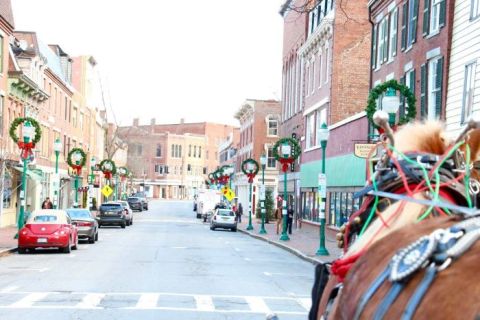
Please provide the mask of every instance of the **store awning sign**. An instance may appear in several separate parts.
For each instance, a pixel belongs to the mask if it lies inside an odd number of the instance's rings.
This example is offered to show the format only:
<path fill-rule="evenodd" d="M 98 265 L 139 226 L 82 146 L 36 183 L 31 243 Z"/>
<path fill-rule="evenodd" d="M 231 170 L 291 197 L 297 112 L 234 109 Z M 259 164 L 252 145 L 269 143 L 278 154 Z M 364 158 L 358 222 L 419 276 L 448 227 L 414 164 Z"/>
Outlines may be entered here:
<path fill-rule="evenodd" d="M 354 155 L 360 158 L 364 158 L 364 159 L 368 158 L 370 152 L 372 152 L 371 157 L 376 157 L 378 152 L 377 148 L 376 148 L 376 144 L 360 143 L 355 143 L 354 146 Z M 372 151 L 373 147 L 375 150 Z"/>

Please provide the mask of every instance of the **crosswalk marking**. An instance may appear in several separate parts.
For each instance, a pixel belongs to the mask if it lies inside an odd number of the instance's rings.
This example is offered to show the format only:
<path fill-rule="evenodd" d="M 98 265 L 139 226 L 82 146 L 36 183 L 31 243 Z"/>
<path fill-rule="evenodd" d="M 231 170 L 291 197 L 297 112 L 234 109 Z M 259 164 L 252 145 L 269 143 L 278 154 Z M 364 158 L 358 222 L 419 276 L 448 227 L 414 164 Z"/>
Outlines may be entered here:
<path fill-rule="evenodd" d="M 105 296 L 105 294 L 101 293 L 90 293 L 85 296 L 82 300 L 82 301 L 78 303 L 75 307 L 77 308 L 84 309 L 91 309 L 98 308 L 97 306 L 99 305 L 101 301 Z"/>
<path fill-rule="evenodd" d="M 198 310 L 203 311 L 214 311 L 215 309 L 211 296 L 203 295 L 195 295 L 194 298 L 196 302 L 197 308 Z"/>
<path fill-rule="evenodd" d="M 140 309 L 146 309 L 155 308 L 157 305 L 159 294 L 155 293 L 145 293 L 140 296 L 140 298 L 137 303 L 135 308 Z"/>
<path fill-rule="evenodd" d="M 263 299 L 259 297 L 245 297 L 245 299 L 247 302 L 252 312 L 261 313 L 270 313 L 271 311 L 269 307 L 268 307 Z"/>
<path fill-rule="evenodd" d="M 11 308 L 26 308 L 30 307 L 36 302 L 42 299 L 48 295 L 50 293 L 46 292 L 38 292 L 36 293 L 31 293 L 24 297 L 18 301 L 10 305 Z"/>

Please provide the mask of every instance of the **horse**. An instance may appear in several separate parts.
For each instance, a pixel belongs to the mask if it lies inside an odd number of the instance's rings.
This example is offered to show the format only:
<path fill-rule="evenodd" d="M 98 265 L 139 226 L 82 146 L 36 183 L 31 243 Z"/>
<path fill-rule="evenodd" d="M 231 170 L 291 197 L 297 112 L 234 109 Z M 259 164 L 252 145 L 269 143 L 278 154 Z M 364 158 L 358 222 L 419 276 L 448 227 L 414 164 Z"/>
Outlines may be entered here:
<path fill-rule="evenodd" d="M 473 214 L 471 207 L 477 193 L 472 194 L 470 181 L 478 181 L 478 173 L 469 170 L 472 163 L 477 160 L 480 147 L 480 123 L 472 120 L 456 140 L 449 139 L 441 122 L 433 122 L 408 124 L 393 133 L 384 114 L 374 116 L 377 124 L 384 130 L 387 143 L 383 142 L 384 154 L 377 164 L 375 173 L 369 176 L 369 182 L 362 195 L 366 197 L 361 209 L 352 216 L 337 236 L 338 244 L 344 247 L 344 255 L 330 266 L 326 264 L 316 266 L 316 282 L 312 291 L 312 308 L 309 315 L 310 319 L 336 319 L 383 318 L 394 319 L 401 318 L 409 300 L 424 275 L 424 268 L 402 280 L 406 284 L 397 297 L 391 294 L 384 303 L 386 293 L 397 282 L 388 282 L 387 274 L 393 259 L 402 260 L 404 256 L 398 256 L 398 250 L 412 247 L 411 243 L 426 234 L 452 226 L 465 217 L 465 212 Z M 480 256 L 480 245 L 476 242 L 463 256 L 440 272 L 429 289 L 414 305 L 413 312 L 410 304 L 405 320 L 414 315 L 420 319 L 440 317 L 445 318 L 445 313 L 432 302 L 449 299 L 454 282 L 458 280 L 471 294 L 480 293 L 480 286 L 468 281 L 475 277 L 473 260 Z M 447 306 L 465 306 L 470 299 L 462 299 L 460 295 Z M 467 314 L 473 318 L 480 313 L 473 303 Z M 461 280 L 455 277 L 460 271 L 465 272 Z M 454 309 L 450 309 L 449 316 L 454 317 Z M 415 161 L 421 164 L 420 170 L 415 166 Z M 377 284 L 374 291 L 371 286 L 376 280 Z M 452 209 L 440 208 L 439 203 Z M 381 273 L 386 280 L 379 279 Z"/>

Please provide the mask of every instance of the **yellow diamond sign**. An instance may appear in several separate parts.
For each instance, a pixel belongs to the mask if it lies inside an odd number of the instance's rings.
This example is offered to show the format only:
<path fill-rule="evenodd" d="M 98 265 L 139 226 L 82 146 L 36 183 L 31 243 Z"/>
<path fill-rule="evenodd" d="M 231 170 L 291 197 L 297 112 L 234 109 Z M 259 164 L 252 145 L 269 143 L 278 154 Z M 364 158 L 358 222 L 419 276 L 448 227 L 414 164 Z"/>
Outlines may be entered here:
<path fill-rule="evenodd" d="M 233 190 L 228 187 L 224 186 L 221 190 L 226 199 L 230 202 L 235 198 L 235 194 Z"/>
<path fill-rule="evenodd" d="M 102 194 L 106 197 L 108 198 L 113 192 L 113 190 L 110 186 L 106 185 L 101 189 Z"/>

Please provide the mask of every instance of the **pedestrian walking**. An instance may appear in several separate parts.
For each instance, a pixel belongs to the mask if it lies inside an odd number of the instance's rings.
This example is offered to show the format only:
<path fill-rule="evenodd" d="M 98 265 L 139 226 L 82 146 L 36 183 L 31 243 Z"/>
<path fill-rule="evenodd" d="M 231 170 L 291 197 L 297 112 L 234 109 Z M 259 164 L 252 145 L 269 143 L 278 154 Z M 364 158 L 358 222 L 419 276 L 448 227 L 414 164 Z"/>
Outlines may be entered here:
<path fill-rule="evenodd" d="M 236 214 L 238 224 L 239 223 L 241 223 L 241 217 L 243 214 L 243 207 L 241 203 L 239 203 L 238 206 Z"/>
<path fill-rule="evenodd" d="M 282 208 L 278 206 L 275 212 L 276 224 L 276 234 L 278 235 L 280 230 L 282 230 L 283 226 L 283 221 Z"/>
<path fill-rule="evenodd" d="M 43 202 L 41 206 L 42 209 L 53 209 L 53 205 L 52 202 L 51 202 L 49 197 L 47 197 Z"/>
<path fill-rule="evenodd" d="M 288 209 L 287 212 L 287 225 L 288 233 L 291 234 L 292 234 L 292 228 L 294 212 L 292 205 L 290 204 Z"/>

